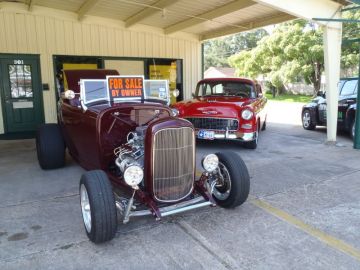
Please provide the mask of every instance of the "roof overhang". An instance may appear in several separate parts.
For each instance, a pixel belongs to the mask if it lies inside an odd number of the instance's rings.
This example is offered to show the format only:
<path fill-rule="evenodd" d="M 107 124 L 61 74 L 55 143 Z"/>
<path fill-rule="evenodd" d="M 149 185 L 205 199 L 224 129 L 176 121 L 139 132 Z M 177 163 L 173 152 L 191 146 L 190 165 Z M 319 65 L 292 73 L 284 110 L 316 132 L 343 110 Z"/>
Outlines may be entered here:
<path fill-rule="evenodd" d="M 185 33 L 197 36 L 199 40 L 204 40 L 245 31 L 298 18 L 312 19 L 322 17 L 331 18 L 342 6 L 356 2 L 357 0 L 274 0 L 209 0 L 205 1 L 201 0 L 122 0 L 115 1 L 111 0 L 17 0 L 18 5 L 26 5 L 27 10 L 31 11 L 36 6 L 50 8 L 62 11 L 71 12 L 77 15 L 78 20 L 84 20 L 88 17 L 94 17 L 111 19 L 119 21 L 125 28 L 136 28 L 143 26 L 155 28 L 167 35 L 171 35 Z M 8 0 L 1 3 L 14 2 L 14 0 Z"/>

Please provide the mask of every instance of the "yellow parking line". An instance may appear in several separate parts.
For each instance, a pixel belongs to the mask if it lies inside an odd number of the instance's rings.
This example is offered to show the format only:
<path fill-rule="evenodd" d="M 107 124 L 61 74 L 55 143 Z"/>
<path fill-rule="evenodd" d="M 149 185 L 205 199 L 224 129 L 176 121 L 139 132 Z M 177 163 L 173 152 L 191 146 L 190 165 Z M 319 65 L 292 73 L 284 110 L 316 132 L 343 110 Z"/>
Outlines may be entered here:
<path fill-rule="evenodd" d="M 266 202 L 259 199 L 251 195 L 249 195 L 248 201 L 254 205 L 279 218 L 296 227 L 314 237 L 331 247 L 353 257 L 359 261 L 360 261 L 360 250 L 357 249 L 343 241 L 336 238 L 328 234 L 305 223 L 299 219 L 287 213 L 286 212 L 275 207 Z M 196 176 L 200 177 L 202 173 L 201 171 L 196 171 Z"/>
<path fill-rule="evenodd" d="M 268 203 L 258 199 L 249 200 L 251 203 L 271 214 L 276 217 L 281 219 L 294 226 L 305 232 L 331 247 L 353 257 L 359 261 L 360 261 L 360 250 L 357 249 L 343 241 L 338 239 L 319 230 L 305 223 L 299 219 L 289 214 L 284 211 L 272 206 Z"/>

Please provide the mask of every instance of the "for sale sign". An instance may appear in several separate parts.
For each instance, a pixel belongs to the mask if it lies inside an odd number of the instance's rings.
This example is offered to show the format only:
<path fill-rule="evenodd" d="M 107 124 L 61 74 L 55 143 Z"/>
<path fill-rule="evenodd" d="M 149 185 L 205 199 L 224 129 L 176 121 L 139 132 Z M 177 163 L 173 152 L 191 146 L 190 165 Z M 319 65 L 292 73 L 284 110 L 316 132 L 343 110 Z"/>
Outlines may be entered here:
<path fill-rule="evenodd" d="M 144 99 L 144 85 L 143 87 L 144 77 L 142 76 L 107 76 L 107 84 L 109 95 L 111 100 L 116 100 L 139 99 Z"/>

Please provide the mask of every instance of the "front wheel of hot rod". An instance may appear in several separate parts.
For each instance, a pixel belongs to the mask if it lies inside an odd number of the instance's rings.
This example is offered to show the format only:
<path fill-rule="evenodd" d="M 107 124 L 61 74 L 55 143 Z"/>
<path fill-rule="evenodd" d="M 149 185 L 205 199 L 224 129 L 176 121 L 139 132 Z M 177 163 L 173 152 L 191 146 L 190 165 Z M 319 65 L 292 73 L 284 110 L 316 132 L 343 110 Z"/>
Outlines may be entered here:
<path fill-rule="evenodd" d="M 219 161 L 219 177 L 222 179 L 219 179 L 218 184 L 214 186 L 213 196 L 218 205 L 224 208 L 233 208 L 242 204 L 245 202 L 249 194 L 250 184 L 250 179 L 249 175 L 248 170 L 243 160 L 236 153 L 229 151 L 225 151 L 227 152 L 215 153 L 218 157 Z"/>
<path fill-rule="evenodd" d="M 36 141 L 37 155 L 40 167 L 45 170 L 51 169 L 55 169 L 63 167 L 65 163 L 65 145 L 62 134 L 60 128 L 58 124 L 44 124 L 39 127 L 37 131 L 36 137 Z"/>
<path fill-rule="evenodd" d="M 80 202 L 83 220 L 87 235 L 90 240 L 95 243 L 100 243 L 108 241 L 114 238 L 117 228 L 117 216 L 114 196 L 111 185 L 107 176 L 104 171 L 98 170 L 90 171 L 83 174 L 80 181 Z"/>

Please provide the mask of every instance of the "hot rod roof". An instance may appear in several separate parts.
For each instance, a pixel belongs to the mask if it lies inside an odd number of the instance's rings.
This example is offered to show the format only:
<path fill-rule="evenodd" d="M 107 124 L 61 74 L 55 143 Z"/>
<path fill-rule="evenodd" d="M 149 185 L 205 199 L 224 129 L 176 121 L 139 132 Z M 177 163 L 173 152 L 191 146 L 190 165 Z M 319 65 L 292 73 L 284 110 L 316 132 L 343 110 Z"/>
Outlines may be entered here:
<path fill-rule="evenodd" d="M 77 93 L 81 92 L 80 91 L 79 81 L 82 79 L 106 79 L 106 76 L 111 75 L 119 75 L 118 71 L 116 70 L 104 69 L 99 69 L 95 70 L 64 70 L 64 73 L 67 84 L 67 88 L 72 90 Z"/>

